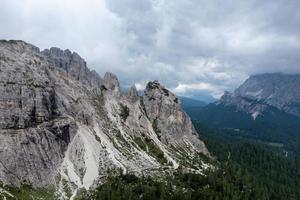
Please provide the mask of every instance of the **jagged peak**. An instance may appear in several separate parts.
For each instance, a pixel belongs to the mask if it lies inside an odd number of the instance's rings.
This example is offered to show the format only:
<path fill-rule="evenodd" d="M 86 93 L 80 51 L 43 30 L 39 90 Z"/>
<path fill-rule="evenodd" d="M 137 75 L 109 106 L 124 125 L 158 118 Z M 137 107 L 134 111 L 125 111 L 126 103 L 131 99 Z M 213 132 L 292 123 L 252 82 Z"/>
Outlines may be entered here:
<path fill-rule="evenodd" d="M 110 72 L 106 72 L 103 79 L 104 79 L 105 83 L 112 87 L 116 87 L 114 86 L 120 87 L 119 81 L 116 75 Z"/>
<path fill-rule="evenodd" d="M 155 94 L 158 95 L 170 98 L 174 100 L 174 102 L 179 103 L 178 99 L 175 94 L 174 94 L 158 82 L 160 81 L 154 80 L 156 81 L 152 81 L 148 82 L 148 83 L 144 92 L 145 95 L 148 96 L 153 96 L 153 93 L 157 93 Z"/>
<path fill-rule="evenodd" d="M 72 54 L 72 59 L 75 60 L 79 60 L 77 61 L 83 60 L 85 63 L 85 61 L 78 53 L 74 52 Z"/>
<path fill-rule="evenodd" d="M 45 54 L 55 56 L 53 55 L 58 56 L 66 56 L 71 57 L 72 53 L 69 49 L 63 50 L 57 47 L 52 47 L 49 49 L 45 49 L 41 52 Z"/>
<path fill-rule="evenodd" d="M 220 99 L 221 99 L 221 100 L 232 96 L 232 93 L 228 91 L 224 91 L 224 92 Z"/>
<path fill-rule="evenodd" d="M 64 50 L 57 47 L 51 47 L 50 49 L 46 49 L 41 52 L 41 53 L 49 59 L 49 61 L 53 63 L 55 67 L 61 68 L 65 70 L 69 76 L 73 77 L 76 80 L 78 80 L 83 83 L 94 87 L 100 87 L 101 84 L 102 86 L 102 80 L 99 74 L 94 70 L 91 71 L 87 66 L 86 62 L 78 53 L 70 51 L 71 50 L 67 49 Z"/>
<path fill-rule="evenodd" d="M 118 80 L 117 76 L 113 73 L 111 72 L 106 72 L 104 76 L 104 80 L 113 80 L 111 79 L 115 80 Z"/>
<path fill-rule="evenodd" d="M 41 53 L 47 56 L 53 57 L 57 57 L 67 59 L 71 59 L 79 61 L 84 61 L 85 63 L 84 59 L 78 54 L 79 53 L 73 52 L 68 49 L 63 50 L 63 49 L 56 47 L 52 47 L 49 49 L 44 49 Z"/>
<path fill-rule="evenodd" d="M 121 94 L 120 86 L 119 81 L 116 75 L 110 72 L 106 72 L 103 79 L 104 81 L 104 83 L 105 87 L 111 91 L 112 91 L 115 96 L 120 96 Z"/>
<path fill-rule="evenodd" d="M 132 102 L 136 102 L 139 98 L 138 92 L 135 85 L 132 85 L 134 86 L 130 86 L 132 87 L 127 91 L 126 96 L 127 99 Z"/>
<path fill-rule="evenodd" d="M 151 90 L 157 88 L 161 88 L 162 87 L 158 80 L 153 80 L 155 81 L 150 81 L 147 83 L 146 90 Z"/>

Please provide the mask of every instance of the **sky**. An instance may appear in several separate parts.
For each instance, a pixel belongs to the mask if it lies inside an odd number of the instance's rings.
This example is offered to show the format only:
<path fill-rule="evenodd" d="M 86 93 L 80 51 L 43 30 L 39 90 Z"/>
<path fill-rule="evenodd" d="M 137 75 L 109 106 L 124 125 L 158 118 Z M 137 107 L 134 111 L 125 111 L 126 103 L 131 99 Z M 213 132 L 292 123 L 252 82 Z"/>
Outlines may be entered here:
<path fill-rule="evenodd" d="M 253 74 L 278 72 L 289 73 L 300 73 L 300 0 L 250 0 L 246 1 L 232 0 L 104 0 L 0 0 L 0 39 L 19 39 L 33 44 L 43 49 L 55 46 L 64 49 L 69 49 L 78 53 L 87 61 L 89 68 L 94 69 L 101 75 L 108 71 L 116 74 L 124 88 L 135 84 L 138 89 L 143 89 L 148 81 L 157 80 L 178 95 L 199 98 L 210 95 L 216 98 L 220 97 L 225 90 L 232 91 L 248 77 Z"/>

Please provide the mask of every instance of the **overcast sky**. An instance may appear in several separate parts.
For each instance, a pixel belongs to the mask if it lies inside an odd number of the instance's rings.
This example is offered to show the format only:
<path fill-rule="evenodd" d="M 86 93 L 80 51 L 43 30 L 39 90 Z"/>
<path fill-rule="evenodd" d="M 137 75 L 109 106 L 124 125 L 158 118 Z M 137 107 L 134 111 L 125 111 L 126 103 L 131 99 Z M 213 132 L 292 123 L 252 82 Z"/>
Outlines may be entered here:
<path fill-rule="evenodd" d="M 43 49 L 54 46 L 78 52 L 87 62 L 89 67 L 96 70 L 102 75 L 107 71 L 117 74 L 124 88 L 135 83 L 139 90 L 144 86 L 147 81 L 156 79 L 179 95 L 194 96 L 201 94 L 210 94 L 217 98 L 226 90 L 231 91 L 252 74 L 271 72 L 300 73 L 300 0 L 294 0 L 178 0 L 35 0 L 0 0 L 0 39 L 22 39 Z"/>

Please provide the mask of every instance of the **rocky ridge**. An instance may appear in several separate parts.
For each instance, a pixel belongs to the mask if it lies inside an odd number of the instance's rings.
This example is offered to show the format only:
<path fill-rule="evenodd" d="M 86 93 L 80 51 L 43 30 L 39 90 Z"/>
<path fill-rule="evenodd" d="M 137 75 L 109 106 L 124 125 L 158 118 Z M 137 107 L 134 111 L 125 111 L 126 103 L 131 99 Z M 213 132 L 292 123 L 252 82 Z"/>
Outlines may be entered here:
<path fill-rule="evenodd" d="M 55 187 L 58 198 L 65 199 L 74 198 L 78 190 L 82 188 L 89 190 L 105 181 L 105 177 L 113 171 L 121 171 L 125 173 L 133 173 L 137 175 L 150 175 L 156 173 L 164 173 L 165 169 L 174 169 L 180 166 L 188 169 L 199 153 L 209 155 L 204 143 L 199 139 L 190 119 L 182 110 L 178 98 L 156 81 L 148 83 L 143 97 L 139 96 L 134 86 L 125 95 L 121 94 L 120 87 L 117 77 L 111 73 L 106 73 L 102 79 L 95 71 L 90 71 L 85 62 L 79 55 L 68 50 L 61 50 L 57 48 L 41 51 L 36 47 L 22 41 L 0 41 L 0 147 L 0 183 L 18 186 L 24 183 L 37 187 Z M 199 172 L 208 165 L 192 166 Z"/>

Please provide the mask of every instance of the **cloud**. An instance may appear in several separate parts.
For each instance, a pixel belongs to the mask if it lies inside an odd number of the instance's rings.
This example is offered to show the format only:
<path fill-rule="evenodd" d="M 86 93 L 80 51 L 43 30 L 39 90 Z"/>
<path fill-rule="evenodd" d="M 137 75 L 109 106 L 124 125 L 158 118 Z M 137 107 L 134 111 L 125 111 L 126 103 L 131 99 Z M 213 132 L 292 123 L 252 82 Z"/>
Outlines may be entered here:
<path fill-rule="evenodd" d="M 54 46 L 71 49 L 77 52 L 87 60 L 89 67 L 95 69 L 101 74 L 108 70 L 117 74 L 125 88 L 134 84 L 140 89 L 150 80 L 158 80 L 173 91 L 181 95 L 190 95 L 194 93 L 210 94 L 217 97 L 225 90 L 232 90 L 252 74 L 271 72 L 300 73 L 300 15 L 298 11 L 300 4 L 299 0 L 282 1 L 267 1 L 252 0 L 248 1 L 220 0 L 175 0 L 171 1 L 161 0 L 63 0 L 2 0 L 0 4 L 0 21 L 1 25 L 0 38 L 9 39 L 22 39 L 43 48 Z"/>
<path fill-rule="evenodd" d="M 183 84 L 179 83 L 177 87 L 173 89 L 173 92 L 177 93 L 179 95 L 183 95 L 190 92 L 197 91 L 202 91 L 210 93 L 213 97 L 218 98 L 223 94 L 223 91 L 221 91 L 217 88 L 210 84 L 206 83 L 187 84 Z"/>

